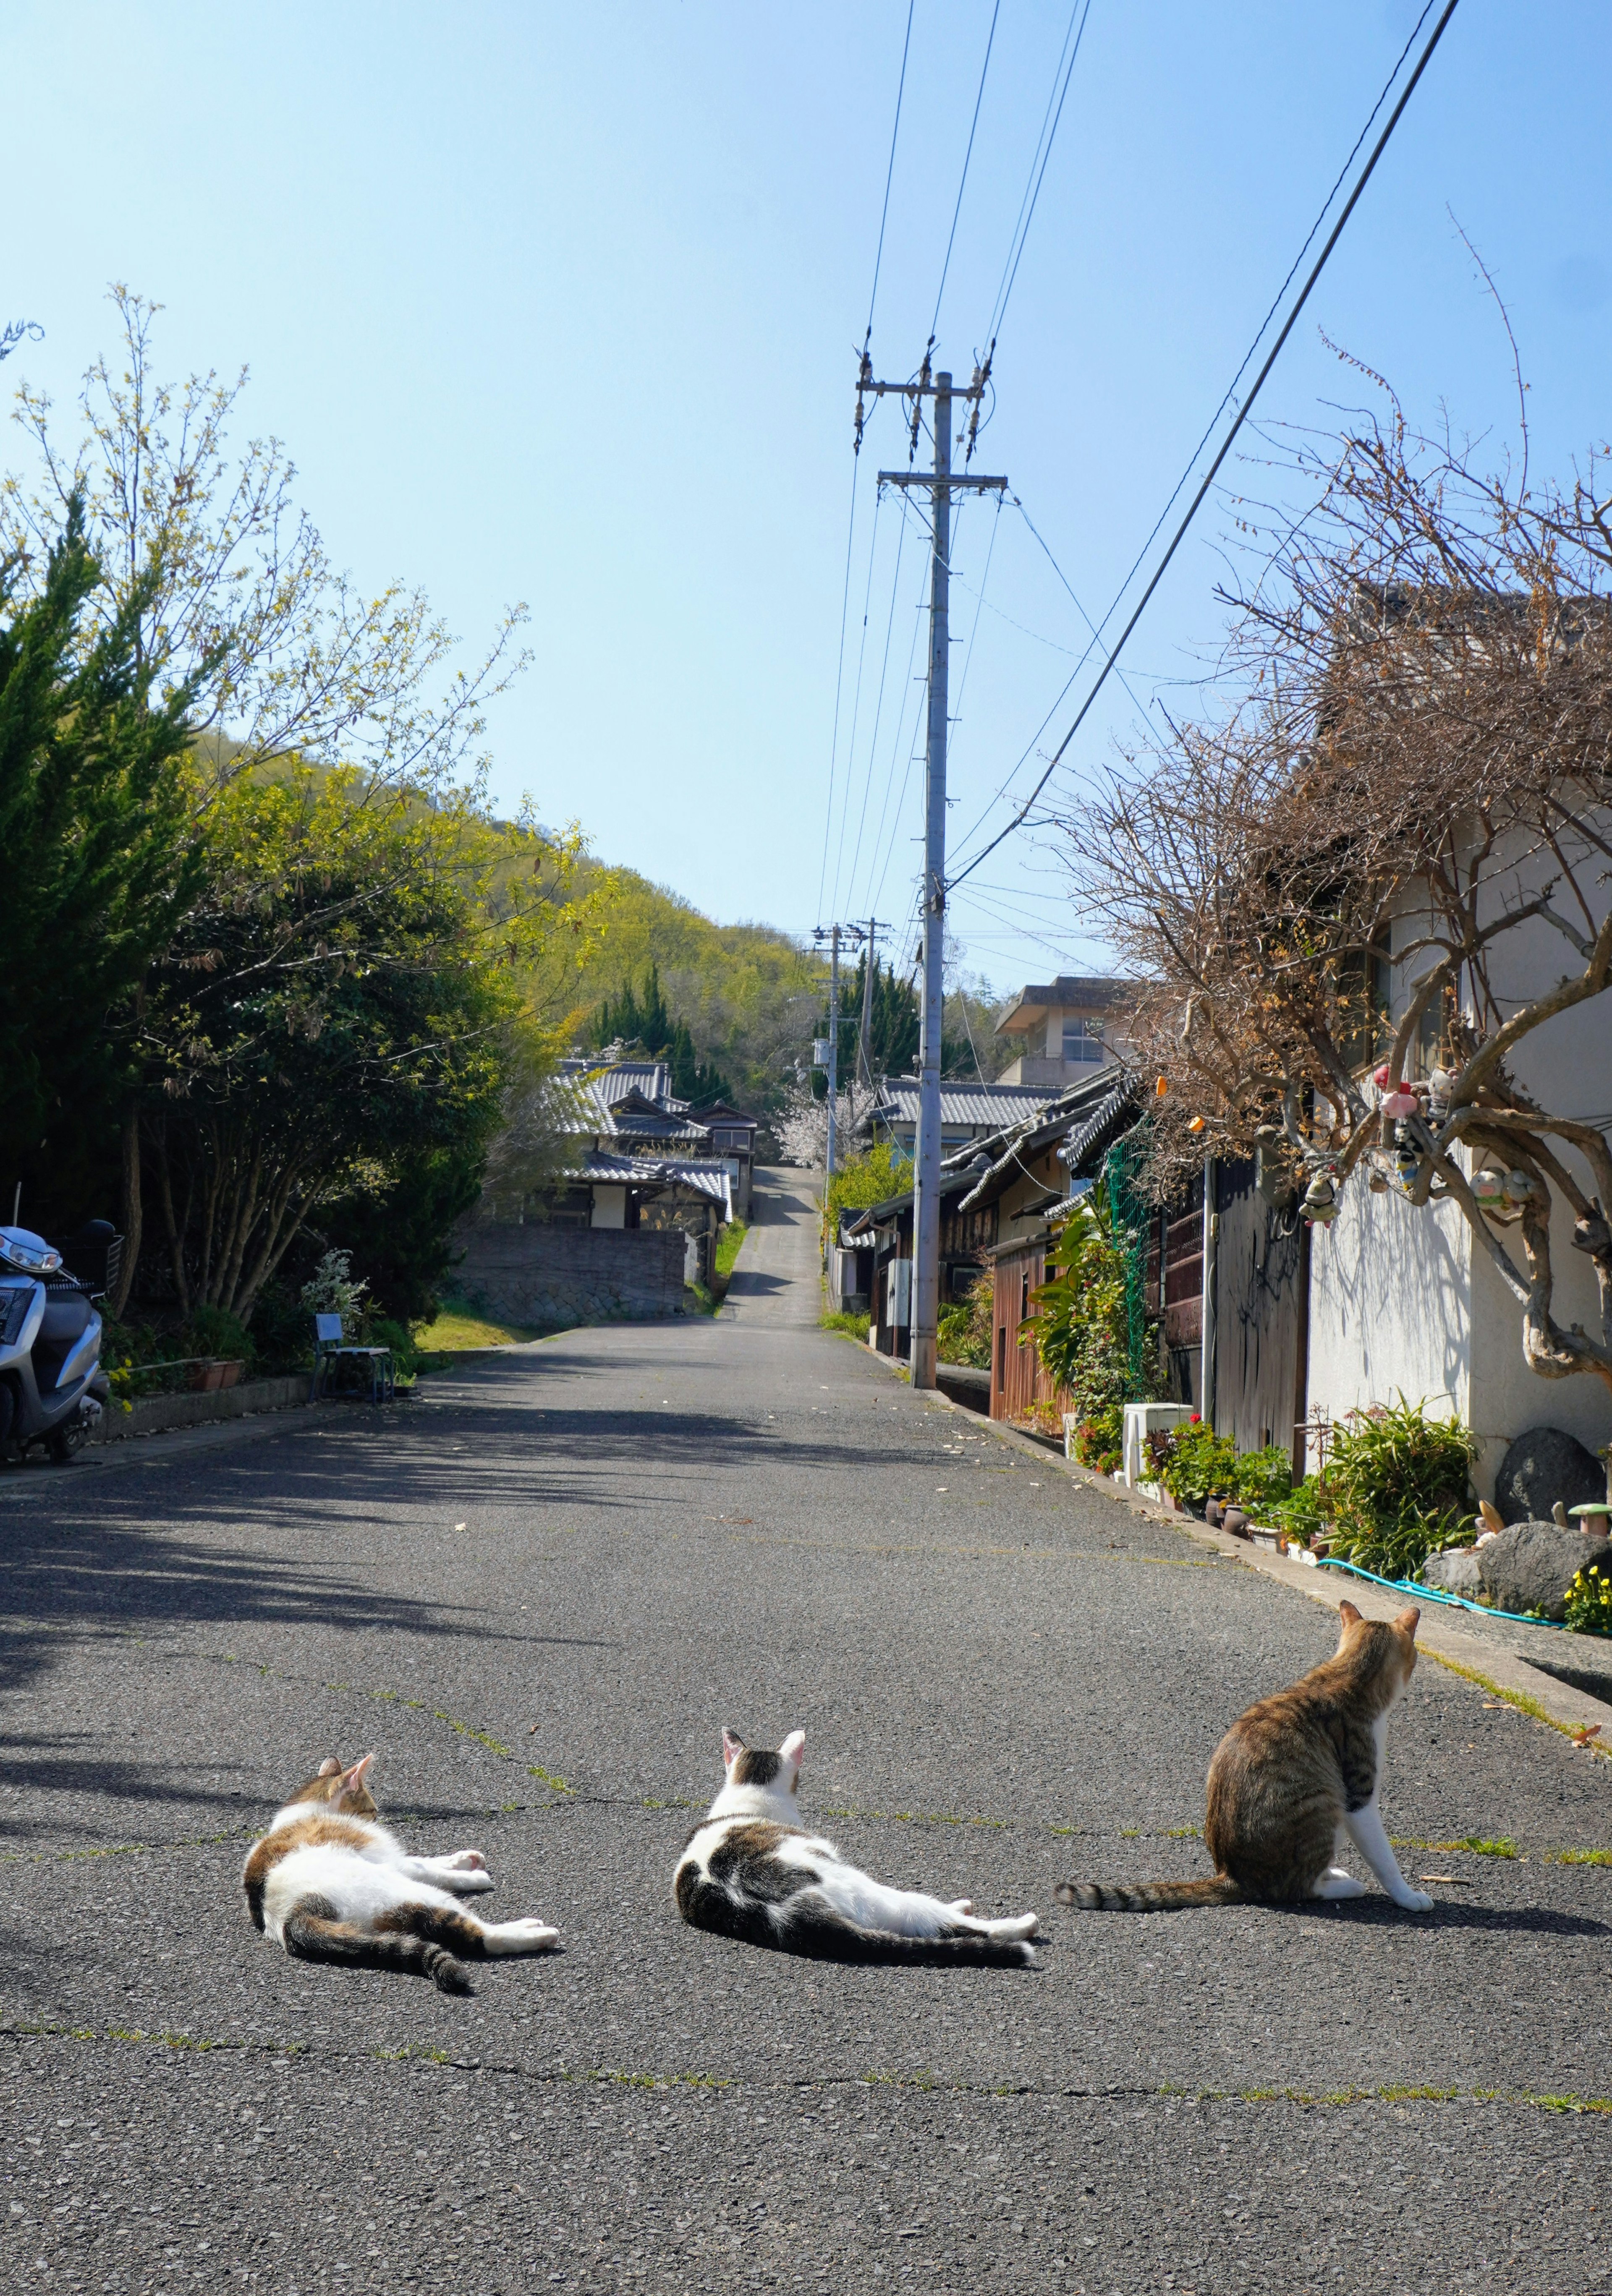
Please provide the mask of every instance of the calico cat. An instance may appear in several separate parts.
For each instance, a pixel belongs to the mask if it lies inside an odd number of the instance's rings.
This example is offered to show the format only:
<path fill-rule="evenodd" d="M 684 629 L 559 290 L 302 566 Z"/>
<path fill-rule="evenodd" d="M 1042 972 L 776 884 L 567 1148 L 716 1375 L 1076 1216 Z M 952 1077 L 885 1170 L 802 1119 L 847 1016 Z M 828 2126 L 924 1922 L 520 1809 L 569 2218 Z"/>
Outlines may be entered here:
<path fill-rule="evenodd" d="M 1333 1862 L 1346 1833 L 1394 1902 L 1407 1911 L 1427 1911 L 1434 1901 L 1403 1880 L 1378 1810 L 1388 1713 L 1404 1694 L 1416 1662 L 1414 1637 L 1420 1612 L 1410 1607 L 1391 1623 L 1367 1621 L 1346 1599 L 1340 1605 L 1341 1634 L 1337 1652 L 1292 1686 L 1251 1708 L 1228 1732 L 1213 1758 L 1208 1775 L 1205 1841 L 1217 1869 L 1213 1879 L 1123 1886 L 1065 1882 L 1055 1891 L 1061 1903 L 1083 1909 L 1154 1910 L 1246 1901 L 1272 1903 L 1359 1898 L 1366 1888 Z"/>
<path fill-rule="evenodd" d="M 558 1931 L 532 1919 L 486 1924 L 460 1906 L 457 1899 L 494 1887 L 481 1851 L 468 1850 L 437 1857 L 413 1857 L 382 1824 L 366 1782 L 374 1754 L 348 1767 L 331 1757 L 276 1815 L 247 1858 L 243 1882 L 252 1922 L 296 1957 L 423 1972 L 447 1994 L 473 1990 L 458 1954 L 469 1957 L 536 1954 L 556 1947 Z"/>
<path fill-rule="evenodd" d="M 831 1842 L 802 1828 L 795 1800 L 804 1749 L 803 1732 L 793 1732 L 776 1751 L 751 1748 L 725 1728 L 721 1745 L 727 1781 L 706 1817 L 689 1837 L 673 1879 L 677 1909 L 689 1924 L 765 1947 L 821 1959 L 867 1962 L 1034 1965 L 1035 1915 L 992 1921 L 975 1918 L 969 1899 L 946 1903 L 925 1894 L 886 1888 L 843 1859 Z"/>

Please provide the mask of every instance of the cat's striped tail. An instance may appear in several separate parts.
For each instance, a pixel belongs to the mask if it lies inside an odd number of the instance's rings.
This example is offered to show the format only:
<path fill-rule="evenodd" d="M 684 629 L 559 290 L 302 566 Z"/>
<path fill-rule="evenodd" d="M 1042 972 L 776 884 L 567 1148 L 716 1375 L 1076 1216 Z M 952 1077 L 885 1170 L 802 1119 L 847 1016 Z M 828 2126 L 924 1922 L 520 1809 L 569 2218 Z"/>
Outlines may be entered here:
<path fill-rule="evenodd" d="M 374 1931 L 339 1919 L 329 1900 L 311 1894 L 300 1901 L 285 1920 L 283 1931 L 286 1952 L 301 1958 L 428 1976 L 446 1994 L 469 1994 L 473 1990 L 466 1970 L 447 1948 L 431 1937 L 399 1926 Z M 437 1926 L 433 1908 L 403 1907 L 399 1913 L 422 1915 L 422 1928 Z"/>
<path fill-rule="evenodd" d="M 1008 1939 L 964 1930 L 928 1938 L 869 1931 L 839 1915 L 810 1890 L 779 1903 L 742 1897 L 713 1881 L 691 1859 L 679 1867 L 673 1882 L 676 1904 L 686 1923 L 764 1948 L 821 1960 L 877 1964 L 1034 1966 L 1034 1948 L 1023 1938 Z"/>
<path fill-rule="evenodd" d="M 1054 1893 L 1059 1903 L 1079 1910 L 1152 1911 L 1245 1902 L 1245 1893 L 1230 1875 L 1219 1874 L 1206 1879 L 1155 1882 L 1124 1886 L 1069 1881 L 1057 1885 Z"/>

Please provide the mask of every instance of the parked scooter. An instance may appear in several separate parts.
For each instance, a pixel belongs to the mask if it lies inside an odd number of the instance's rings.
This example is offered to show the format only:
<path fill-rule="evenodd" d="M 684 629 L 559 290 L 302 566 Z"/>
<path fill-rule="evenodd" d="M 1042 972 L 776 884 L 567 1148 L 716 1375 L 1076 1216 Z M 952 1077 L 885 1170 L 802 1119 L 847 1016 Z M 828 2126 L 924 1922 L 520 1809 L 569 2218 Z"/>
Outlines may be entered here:
<path fill-rule="evenodd" d="M 63 1250 L 21 1226 L 0 1227 L 0 1461 L 12 1462 L 43 1446 L 53 1464 L 66 1464 L 98 1422 L 110 1394 L 110 1382 L 99 1365 L 103 1322 L 93 1303 L 112 1279 L 119 1241 L 109 1222 L 90 1222 L 65 1248 L 86 1272 L 83 1277 L 64 1265 Z"/>

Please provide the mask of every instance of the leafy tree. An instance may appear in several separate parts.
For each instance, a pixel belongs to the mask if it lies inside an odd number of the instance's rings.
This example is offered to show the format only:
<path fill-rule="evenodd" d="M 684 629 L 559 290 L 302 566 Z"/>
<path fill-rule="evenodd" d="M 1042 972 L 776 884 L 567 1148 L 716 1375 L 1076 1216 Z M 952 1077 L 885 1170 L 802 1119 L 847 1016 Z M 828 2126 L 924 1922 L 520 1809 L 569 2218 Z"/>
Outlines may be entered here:
<path fill-rule="evenodd" d="M 399 1301 L 441 1271 L 445 1230 L 480 1184 L 481 1160 L 502 1115 L 507 1033 L 520 1023 L 514 974 L 488 945 L 512 922 L 489 923 L 478 905 L 488 832 L 473 816 L 404 801 L 349 768 L 324 775 L 304 767 L 272 776 L 237 779 L 209 814 L 206 885 L 153 973 L 140 1022 L 146 1070 L 143 1131 L 176 1293 L 185 1314 L 198 1302 L 225 1308 L 246 1320 L 302 1229 L 334 1205 L 353 1237 L 373 1242 L 390 1212 L 394 1217 L 388 1292 Z"/>
<path fill-rule="evenodd" d="M 187 688 L 179 686 L 153 706 L 138 635 L 154 578 L 136 579 L 120 606 L 97 620 L 91 607 L 104 597 L 99 567 L 86 544 L 81 505 L 73 499 L 31 600 L 19 594 L 14 566 L 0 574 L 0 849 L 7 857 L 0 1032 L 0 1185 L 7 1182 L 4 1218 L 18 1179 L 32 1224 L 76 1226 L 100 1205 L 91 1200 L 115 1167 L 117 1132 L 131 1056 L 131 998 L 196 892 L 203 860 L 189 824 Z"/>
<path fill-rule="evenodd" d="M 118 358 L 97 357 L 83 381 L 76 436 L 66 436 L 48 397 L 21 386 L 14 415 L 35 450 L 31 479 L 12 473 L 0 487 L 0 547 L 14 555 L 23 589 L 43 587 L 54 539 L 70 503 L 81 500 L 86 537 L 107 579 L 91 601 L 80 644 L 121 624 L 133 630 L 136 658 L 157 693 L 183 688 L 208 758 L 221 778 L 246 765 L 295 756 L 341 758 L 376 778 L 432 791 L 478 778 L 484 706 L 523 665 L 514 638 L 525 610 L 511 609 L 480 666 L 469 673 L 450 670 L 455 642 L 421 591 L 393 582 L 372 596 L 333 566 L 316 527 L 293 501 L 294 468 L 279 439 L 258 438 L 234 454 L 228 432 L 249 374 L 221 382 L 214 371 L 169 384 L 155 370 L 152 332 L 160 308 L 119 283 L 110 290 L 124 338 Z"/>
<path fill-rule="evenodd" d="M 868 995 L 868 1061 L 873 1079 L 917 1072 L 921 1037 L 921 1003 L 916 982 L 875 957 Z M 990 1039 L 989 1008 L 976 999 L 956 991 L 943 1003 L 941 1072 L 947 1078 L 976 1077 L 975 1045 L 983 1054 Z M 841 979 L 838 1055 L 841 1081 L 860 1080 L 861 1015 L 868 959 L 865 948 Z M 823 1001 L 815 1034 L 826 1037 L 830 1028 L 827 1000 Z"/>

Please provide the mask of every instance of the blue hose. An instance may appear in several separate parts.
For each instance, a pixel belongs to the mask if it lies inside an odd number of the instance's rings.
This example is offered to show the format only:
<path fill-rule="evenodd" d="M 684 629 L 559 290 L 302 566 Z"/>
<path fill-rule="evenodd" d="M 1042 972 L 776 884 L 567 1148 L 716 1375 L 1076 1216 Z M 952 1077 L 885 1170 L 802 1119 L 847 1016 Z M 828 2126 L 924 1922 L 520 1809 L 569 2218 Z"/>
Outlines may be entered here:
<path fill-rule="evenodd" d="M 1390 1580 L 1336 1556 L 1318 1558 L 1318 1567 L 1344 1570 L 1394 1591 L 1405 1593 L 1445 1606 L 1463 1608 L 1484 1617 L 1565 1630 L 1563 1622 L 1543 1619 L 1537 1615 L 1507 1613 L 1441 1589 L 1407 1579 Z"/>

